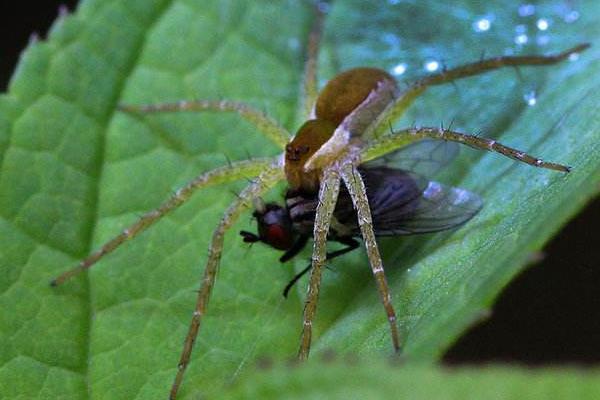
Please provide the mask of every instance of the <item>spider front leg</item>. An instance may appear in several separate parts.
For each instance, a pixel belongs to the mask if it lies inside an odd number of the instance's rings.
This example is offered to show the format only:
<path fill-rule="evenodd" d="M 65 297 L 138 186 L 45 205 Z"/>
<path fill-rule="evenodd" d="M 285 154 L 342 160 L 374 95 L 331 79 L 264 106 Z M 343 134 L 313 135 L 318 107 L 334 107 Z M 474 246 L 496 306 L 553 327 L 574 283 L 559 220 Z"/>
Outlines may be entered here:
<path fill-rule="evenodd" d="M 146 104 L 144 105 L 119 105 L 120 110 L 127 113 L 138 114 L 181 112 L 234 112 L 255 126 L 259 132 L 263 134 L 273 142 L 283 149 L 292 135 L 276 121 L 263 112 L 256 109 L 251 106 L 241 102 L 226 100 L 183 100 L 173 103 Z"/>
<path fill-rule="evenodd" d="M 327 235 L 339 193 L 340 177 L 335 165 L 323 170 L 318 196 L 319 199 L 316 211 L 314 227 L 314 243 L 312 259 L 312 269 L 310 274 L 308 291 L 304 309 L 301 342 L 298 357 L 301 360 L 306 360 L 309 354 L 312 335 L 312 324 L 315 316 L 321 281 L 322 271 L 326 258 Z"/>
<path fill-rule="evenodd" d="M 457 132 L 442 128 L 423 127 L 419 128 L 410 128 L 396 131 L 392 134 L 370 142 L 361 152 L 361 162 L 366 162 L 384 155 L 418 140 L 426 138 L 445 140 L 464 144 L 476 149 L 498 153 L 504 156 L 532 166 L 547 169 L 563 172 L 570 172 L 570 167 L 552 162 L 548 162 L 511 147 L 506 146 L 492 139 Z"/>
<path fill-rule="evenodd" d="M 132 239 L 152 225 L 168 213 L 174 210 L 183 204 L 198 190 L 205 187 L 230 182 L 244 178 L 257 176 L 268 167 L 273 164 L 273 158 L 242 161 L 201 174 L 184 186 L 179 189 L 167 200 L 157 208 L 144 214 L 135 222 L 126 228 L 119 234 L 108 241 L 98 250 L 79 262 L 77 266 L 65 272 L 51 281 L 51 286 L 58 286 L 74 276 L 90 268 L 102 258 L 116 249 L 126 241 Z"/>
<path fill-rule="evenodd" d="M 369 127 L 362 137 L 369 139 L 379 137 L 387 132 L 388 126 L 399 118 L 400 118 L 417 97 L 421 95 L 428 87 L 438 85 L 481 74 L 505 67 L 536 66 L 552 65 L 567 59 L 573 54 L 579 53 L 590 47 L 590 43 L 584 43 L 560 53 L 546 56 L 537 55 L 527 56 L 505 56 L 485 59 L 425 77 L 413 83 L 406 89 L 400 92 L 398 98 L 386 108 Z"/>
<path fill-rule="evenodd" d="M 375 237 L 372 219 L 364 182 L 360 174 L 352 163 L 346 163 L 342 169 L 341 175 L 351 197 L 355 208 L 357 212 L 357 219 L 365 245 L 369 261 L 377 286 L 390 326 L 393 348 L 397 354 L 400 350 L 400 341 L 398 329 L 396 322 L 396 316 L 391 299 L 391 295 L 385 274 L 382 260 Z"/>
<path fill-rule="evenodd" d="M 283 167 L 279 161 L 268 166 L 264 166 L 262 172 L 250 185 L 245 188 L 225 212 L 219 224 L 213 233 L 208 252 L 208 256 L 195 307 L 178 366 L 178 370 L 171 389 L 169 399 L 174 400 L 176 397 L 191 356 L 194 344 L 199 331 L 202 317 L 206 310 L 212 289 L 214 285 L 217 271 L 222 252 L 225 232 L 230 228 L 240 215 L 244 211 L 253 204 L 253 199 L 260 197 L 278 182 L 284 179 Z"/>

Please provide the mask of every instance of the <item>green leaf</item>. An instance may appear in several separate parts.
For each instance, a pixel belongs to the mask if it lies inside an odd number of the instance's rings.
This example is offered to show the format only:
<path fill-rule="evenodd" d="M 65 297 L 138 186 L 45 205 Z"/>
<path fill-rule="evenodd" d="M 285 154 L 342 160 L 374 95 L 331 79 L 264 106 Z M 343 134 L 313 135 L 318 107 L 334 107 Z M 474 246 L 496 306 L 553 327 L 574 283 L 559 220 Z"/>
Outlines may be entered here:
<path fill-rule="evenodd" d="M 313 360 L 302 366 L 276 364 L 272 367 L 264 360 L 259 368 L 254 368 L 226 393 L 229 399 L 285 398 L 290 399 L 369 399 L 454 400 L 477 399 L 504 400 L 551 399 L 595 399 L 600 396 L 599 372 L 573 369 L 555 370 L 550 369 L 530 370 L 518 368 L 496 367 L 444 369 L 420 366 L 405 368 L 403 364 L 356 360 Z"/>
<path fill-rule="evenodd" d="M 0 394 L 14 398 L 165 398 L 174 374 L 193 307 L 211 233 L 226 206 L 245 183 L 209 189 L 95 266 L 89 273 L 53 290 L 47 283 L 162 200 L 193 176 L 234 159 L 277 154 L 278 150 L 246 123 L 231 115 L 191 114 L 132 117 L 115 111 L 117 103 L 152 103 L 194 98 L 231 98 L 262 108 L 293 132 L 303 65 L 302 56 L 312 16 L 307 1 L 93 0 L 83 2 L 75 14 L 57 21 L 46 41 L 33 44 L 24 52 L 7 94 L 0 97 L 0 362 Z M 483 134 L 545 158 L 575 167 L 568 176 L 520 165 L 497 155 L 468 151 L 439 179 L 480 193 L 487 202 L 482 213 L 458 231 L 417 238 L 399 238 L 383 241 L 389 278 L 408 360 L 433 361 L 473 322 L 483 316 L 500 290 L 526 263 L 529 255 L 538 249 L 597 192 L 600 180 L 599 51 L 596 45 L 577 61 L 538 69 L 507 70 L 430 90 L 397 126 L 455 121 L 454 128 Z M 377 66 L 390 70 L 402 61 L 408 64 L 407 76 L 414 77 L 430 57 L 455 65 L 514 48 L 515 24 L 526 24 L 532 42 L 547 33 L 535 31 L 535 17 L 522 17 L 502 2 L 464 2 L 449 7 L 433 0 L 416 4 L 372 3 L 339 0 L 331 7 L 320 65 L 321 79 L 329 79 L 339 70 L 359 65 Z M 257 245 L 249 251 L 236 233 L 241 229 L 255 229 L 250 218 L 243 218 L 228 235 L 217 283 L 181 393 L 183 398 L 216 395 L 260 356 L 289 357 L 297 352 L 305 279 L 287 301 L 280 296 L 284 285 L 309 259 L 308 249 L 290 265 L 279 265 L 277 251 Z M 342 352 L 389 354 L 391 348 L 387 324 L 362 251 L 335 262 L 322 287 L 313 354 L 332 348 Z M 546 46 L 526 45 L 519 53 L 555 51 L 599 37 L 598 3 L 589 0 L 578 3 L 581 17 L 573 23 L 563 22 L 564 11 L 551 2 L 538 4 L 538 12 L 553 19 Z M 475 33 L 471 24 L 481 15 L 495 16 L 489 32 Z M 530 108 L 522 99 L 535 86 L 538 104 Z M 272 198 L 281 199 L 281 190 L 275 190 Z"/>

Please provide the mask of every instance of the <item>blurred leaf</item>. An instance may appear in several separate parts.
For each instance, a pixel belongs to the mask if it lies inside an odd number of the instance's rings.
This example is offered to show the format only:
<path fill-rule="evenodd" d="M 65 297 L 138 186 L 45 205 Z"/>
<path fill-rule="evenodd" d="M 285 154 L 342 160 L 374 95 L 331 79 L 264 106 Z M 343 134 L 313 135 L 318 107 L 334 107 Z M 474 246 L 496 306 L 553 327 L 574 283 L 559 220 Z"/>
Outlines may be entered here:
<path fill-rule="evenodd" d="M 251 370 L 232 388 L 227 391 L 225 397 L 232 399 L 273 399 L 277 398 L 296 399 L 365 399 L 458 400 L 481 399 L 499 400 L 556 399 L 595 399 L 600 395 L 599 372 L 573 369 L 555 370 L 550 369 L 530 370 L 513 367 L 495 367 L 447 369 L 420 366 L 407 368 L 400 364 L 359 361 L 312 361 L 305 365 L 279 365 Z"/>
<path fill-rule="evenodd" d="M 302 67 L 302 55 L 311 16 L 308 3 L 291 1 L 93 0 L 83 2 L 75 14 L 57 21 L 47 41 L 32 44 L 23 54 L 7 95 L 0 96 L 0 289 L 0 393 L 8 398 L 164 398 L 171 382 L 192 311 L 211 232 L 224 209 L 244 183 L 208 190 L 97 265 L 90 273 L 54 290 L 47 285 L 50 279 L 79 260 L 196 174 L 234 159 L 277 154 L 278 150 L 235 115 L 167 115 L 133 118 L 115 111 L 118 103 L 154 103 L 190 98 L 232 98 L 260 107 L 293 131 Z M 596 193 L 600 179 L 599 123 L 599 51 L 596 45 L 576 62 L 540 69 L 507 70 L 430 90 L 398 125 L 417 123 L 425 125 L 454 120 L 454 127 L 469 132 L 478 131 L 516 147 L 575 167 L 568 176 L 520 165 L 499 156 L 468 151 L 441 178 L 479 193 L 486 199 L 485 210 L 458 232 L 384 242 L 386 260 L 408 360 L 433 361 L 473 322 L 485 314 L 498 292 L 557 230 Z M 598 37 L 597 1 L 578 2 L 580 19 L 572 23 L 563 22 L 569 11 L 563 3 L 540 3 L 535 10 L 553 20 L 549 32 L 535 31 L 536 16 L 522 17 L 501 2 L 462 2 L 451 6 L 432 1 L 409 4 L 391 1 L 379 4 L 340 0 L 332 6 L 320 66 L 322 80 L 330 78 L 336 71 L 358 65 L 378 66 L 389 70 L 406 62 L 408 77 L 418 76 L 424 62 L 433 59 L 450 66 L 509 50 L 525 53 L 556 51 Z M 305 280 L 286 302 L 280 292 L 294 273 L 291 265 L 279 266 L 277 252 L 257 244 L 250 252 L 237 235 L 238 229 L 256 229 L 246 217 L 228 235 L 218 280 L 181 394 L 185 398 L 218 393 L 258 356 L 288 357 L 296 353 Z M 327 348 L 360 353 L 390 353 L 388 328 L 362 251 L 337 261 L 325 276 L 316 329 L 314 353 Z M 514 44 L 515 25 L 524 25 L 531 44 L 521 48 Z M 483 16 L 493 16 L 490 31 L 475 33 L 472 23 Z M 537 106 L 527 106 L 523 96 L 536 89 Z M 293 263 L 296 270 L 306 265 L 308 250 Z"/>

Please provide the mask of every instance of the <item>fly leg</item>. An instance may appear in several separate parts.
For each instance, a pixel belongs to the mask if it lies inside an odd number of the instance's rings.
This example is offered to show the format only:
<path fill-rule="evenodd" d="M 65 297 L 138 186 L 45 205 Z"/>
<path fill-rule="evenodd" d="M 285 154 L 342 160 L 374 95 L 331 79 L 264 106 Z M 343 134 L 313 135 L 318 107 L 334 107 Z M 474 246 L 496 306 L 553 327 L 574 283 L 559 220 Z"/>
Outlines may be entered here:
<path fill-rule="evenodd" d="M 335 240 L 347 246 L 342 249 L 327 253 L 325 261 L 329 261 L 335 258 L 354 250 L 359 247 L 359 242 L 350 237 L 347 238 L 340 238 Z M 290 282 L 286 285 L 283 291 L 283 296 L 287 298 L 290 290 L 298 280 L 308 272 L 311 268 L 313 264 L 310 264 L 294 276 Z"/>

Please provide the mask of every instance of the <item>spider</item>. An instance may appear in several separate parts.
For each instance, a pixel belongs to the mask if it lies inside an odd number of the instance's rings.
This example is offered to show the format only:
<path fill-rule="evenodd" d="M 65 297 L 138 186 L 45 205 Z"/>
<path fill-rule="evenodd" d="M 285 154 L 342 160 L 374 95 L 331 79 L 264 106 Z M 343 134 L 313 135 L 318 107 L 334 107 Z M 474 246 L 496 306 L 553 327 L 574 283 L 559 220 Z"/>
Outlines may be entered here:
<path fill-rule="evenodd" d="M 505 67 L 554 64 L 586 49 L 590 45 L 582 44 L 556 55 L 501 57 L 485 59 L 424 77 L 401 90 L 393 77 L 383 70 L 372 68 L 358 68 L 338 74 L 318 93 L 317 89 L 316 64 L 324 17 L 323 11 L 317 8 L 315 21 L 309 36 L 304 76 L 304 110 L 306 121 L 293 136 L 270 117 L 246 104 L 228 100 L 196 100 L 165 104 L 120 106 L 121 111 L 140 114 L 182 111 L 206 111 L 233 112 L 253 124 L 268 138 L 285 151 L 275 158 L 240 161 L 203 173 L 178 190 L 158 208 L 148 212 L 78 264 L 52 281 L 51 286 L 58 286 L 79 273 L 88 269 L 102 258 L 155 223 L 166 214 L 181 206 L 197 191 L 206 187 L 250 177 L 255 177 L 227 209 L 213 233 L 200 289 L 170 394 L 170 399 L 175 399 L 187 368 L 215 280 L 224 243 L 224 235 L 242 213 L 278 182 L 285 180 L 290 190 L 300 192 L 302 201 L 315 199 L 317 204 L 311 224 L 314 244 L 308 291 L 306 297 L 298 359 L 305 360 L 309 354 L 322 272 L 326 259 L 326 246 L 342 180 L 356 212 L 358 229 L 364 241 L 368 258 L 389 323 L 393 350 L 399 352 L 401 343 L 389 289 L 377 243 L 364 179 L 359 170 L 360 165 L 424 139 L 430 139 L 460 143 L 479 149 L 495 152 L 536 167 L 568 172 L 568 167 L 539 159 L 490 139 L 436 127 L 413 127 L 393 131 L 389 128 L 428 87 L 446 83 Z"/>

